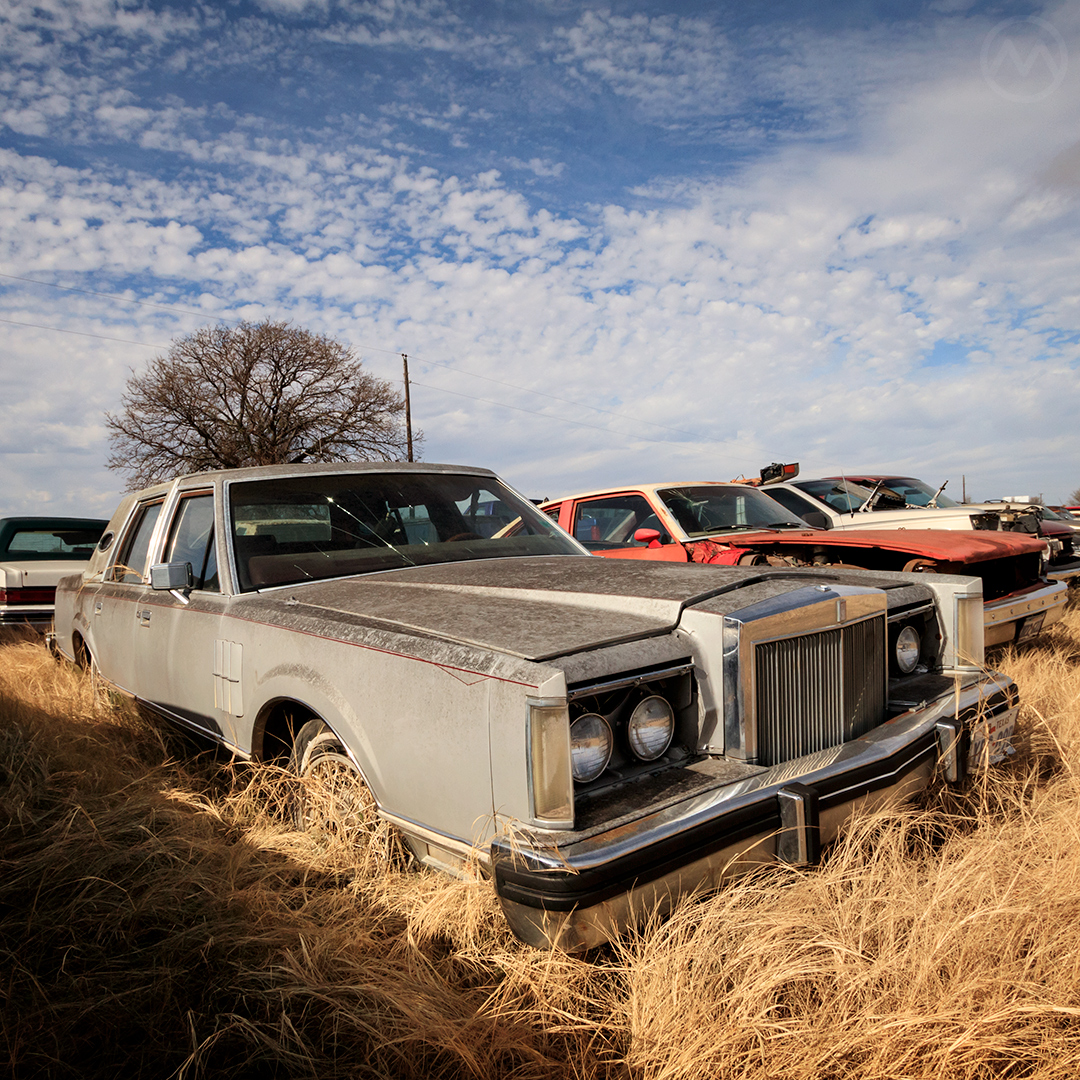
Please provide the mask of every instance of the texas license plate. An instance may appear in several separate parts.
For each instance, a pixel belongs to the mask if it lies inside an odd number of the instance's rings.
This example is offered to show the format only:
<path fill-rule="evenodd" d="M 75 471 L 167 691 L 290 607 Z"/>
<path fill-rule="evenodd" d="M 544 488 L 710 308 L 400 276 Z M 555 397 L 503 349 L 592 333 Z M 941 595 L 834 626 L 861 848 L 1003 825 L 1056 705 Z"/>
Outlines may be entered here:
<path fill-rule="evenodd" d="M 986 765 L 997 764 L 1016 753 L 1012 743 L 1015 730 L 1019 706 L 1014 706 L 1005 712 L 977 721 L 972 725 L 970 746 L 969 767 L 973 769 Z"/>
<path fill-rule="evenodd" d="M 1017 639 L 1017 643 L 1025 641 L 1039 634 L 1042 629 L 1045 617 L 1045 611 L 1034 615 L 1030 616 L 1023 621 Z"/>

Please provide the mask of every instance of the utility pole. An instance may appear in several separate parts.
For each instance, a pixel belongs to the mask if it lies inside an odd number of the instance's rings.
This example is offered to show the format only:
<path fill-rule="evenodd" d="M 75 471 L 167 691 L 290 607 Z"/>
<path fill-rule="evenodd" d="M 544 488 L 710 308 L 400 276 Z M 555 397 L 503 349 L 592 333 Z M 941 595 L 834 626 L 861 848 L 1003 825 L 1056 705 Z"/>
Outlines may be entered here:
<path fill-rule="evenodd" d="M 406 420 L 407 438 L 407 461 L 413 462 L 413 446 L 411 420 L 410 389 L 407 354 L 402 353 L 404 377 L 404 389 Z"/>

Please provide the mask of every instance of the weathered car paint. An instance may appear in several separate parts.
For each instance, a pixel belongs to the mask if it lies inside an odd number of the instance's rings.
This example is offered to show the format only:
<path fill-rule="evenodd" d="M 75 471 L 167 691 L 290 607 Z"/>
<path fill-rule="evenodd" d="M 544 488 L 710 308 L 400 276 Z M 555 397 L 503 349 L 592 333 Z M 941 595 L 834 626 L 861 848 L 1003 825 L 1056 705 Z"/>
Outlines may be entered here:
<path fill-rule="evenodd" d="M 973 568 L 989 573 L 991 568 L 1008 562 L 1014 568 L 1001 574 L 1010 581 L 1003 596 L 987 596 L 985 616 L 986 646 L 997 645 L 1016 640 L 1033 614 L 1038 614 L 1040 632 L 1062 618 L 1068 596 L 1063 582 L 1070 576 L 1039 569 L 1046 543 L 1037 536 L 1018 533 L 973 530 L 964 514 L 958 516 L 968 523 L 963 526 L 939 528 L 874 527 L 874 523 L 895 518 L 895 511 L 845 516 L 867 526 L 862 532 L 853 525 L 828 530 L 796 529 L 723 532 L 708 538 L 689 537 L 656 494 L 660 490 L 686 485 L 668 484 L 592 491 L 548 501 L 541 507 L 571 533 L 575 514 L 597 499 L 641 495 L 676 542 L 636 547 L 593 548 L 594 553 L 607 558 L 652 561 L 685 561 L 718 566 L 741 566 L 762 559 L 784 560 L 788 558 L 817 560 L 820 565 L 840 563 L 865 566 L 873 561 L 890 570 L 904 567 L 946 574 L 966 574 Z M 948 512 L 922 509 L 911 512 L 911 520 L 924 523 L 938 514 L 944 524 Z M 701 487 L 738 487 L 734 485 L 701 483 Z M 772 484 L 755 489 L 768 494 Z"/>
<path fill-rule="evenodd" d="M 217 738 L 243 757 L 263 758 L 288 749 L 281 715 L 317 716 L 334 730 L 374 796 L 380 815 L 397 825 L 419 861 L 453 871 L 472 858 L 491 870 L 514 932 L 533 942 L 579 948 L 616 933 L 652 905 L 723 877 L 738 866 L 789 851 L 777 846 L 778 800 L 805 802 L 827 841 L 865 800 L 897 796 L 927 783 L 942 747 L 931 735 L 940 716 L 965 716 L 1004 690 L 1013 709 L 1012 683 L 980 672 L 981 639 L 966 640 L 960 604 L 981 599 L 978 579 L 897 573 L 655 564 L 597 559 L 574 546 L 564 555 L 471 559 L 241 592 L 227 514 L 228 490 L 248 478 L 401 471 L 495 480 L 487 471 L 441 466 L 376 464 L 359 466 L 277 467 L 187 477 L 125 499 L 108 527 L 113 535 L 82 575 L 66 578 L 57 594 L 57 642 L 64 655 L 90 654 L 103 676 L 163 716 Z M 888 635 L 909 622 L 924 630 L 925 675 L 888 681 L 889 706 L 866 735 L 769 767 L 725 753 L 725 624 L 740 612 L 761 604 L 792 618 L 790 634 L 829 633 L 874 613 L 879 683 L 888 668 Z M 669 679 L 678 687 L 679 744 L 657 762 L 639 763 L 574 794 L 570 818 L 558 827 L 542 825 L 533 814 L 528 733 L 530 703 L 549 703 L 567 714 L 608 698 L 651 693 Z M 153 589 L 136 577 L 161 560 L 176 508 L 186 493 L 213 490 L 220 591 Z M 157 500 L 163 505 L 145 561 L 127 581 L 111 569 L 142 506 Z M 791 786 L 813 781 L 817 795 Z"/>

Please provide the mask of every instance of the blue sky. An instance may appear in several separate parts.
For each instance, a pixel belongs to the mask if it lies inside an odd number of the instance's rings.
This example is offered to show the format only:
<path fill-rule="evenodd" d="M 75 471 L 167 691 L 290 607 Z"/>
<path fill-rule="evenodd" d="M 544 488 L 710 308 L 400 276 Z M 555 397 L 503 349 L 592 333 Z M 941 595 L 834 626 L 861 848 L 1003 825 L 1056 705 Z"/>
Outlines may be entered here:
<path fill-rule="evenodd" d="M 198 5 L 100 0 L 7 0 L 0 8 L 0 450 L 0 513 L 108 513 L 124 478 L 108 471 L 103 412 L 118 407 L 124 381 L 178 336 L 217 320 L 283 318 L 352 343 L 375 375 L 400 379 L 400 352 L 410 354 L 414 415 L 428 460 L 489 465 L 534 497 L 634 481 L 734 478 L 772 460 L 801 460 L 804 475 L 880 469 L 909 472 L 980 498 L 1041 492 L 1055 502 L 1080 485 L 1077 365 L 1080 336 L 1080 5 L 933 3 L 444 3 L 425 0 L 276 0 Z"/>

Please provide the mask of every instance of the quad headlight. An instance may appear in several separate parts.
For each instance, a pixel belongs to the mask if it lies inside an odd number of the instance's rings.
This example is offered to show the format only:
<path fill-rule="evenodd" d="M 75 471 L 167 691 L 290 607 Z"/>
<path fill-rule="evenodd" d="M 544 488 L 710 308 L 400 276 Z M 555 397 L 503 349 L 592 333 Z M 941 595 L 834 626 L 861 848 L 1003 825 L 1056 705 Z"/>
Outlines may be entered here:
<path fill-rule="evenodd" d="M 583 783 L 590 782 L 602 774 L 610 760 L 614 742 L 611 728 L 606 719 L 598 713 L 587 713 L 578 717 L 570 727 L 571 766 L 574 779 Z"/>
<path fill-rule="evenodd" d="M 897 665 L 904 674 L 911 673 L 919 662 L 921 655 L 921 638 L 915 627 L 909 625 L 900 630 L 895 643 L 895 657 Z"/>
<path fill-rule="evenodd" d="M 645 698 L 636 706 L 628 722 L 627 736 L 631 751 L 641 761 L 652 761 L 660 757 L 670 745 L 674 732 L 674 716 L 672 708 L 664 698 L 654 695 Z"/>

